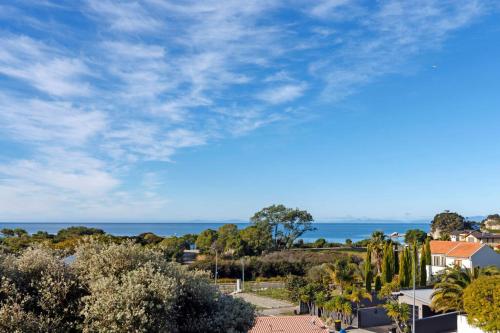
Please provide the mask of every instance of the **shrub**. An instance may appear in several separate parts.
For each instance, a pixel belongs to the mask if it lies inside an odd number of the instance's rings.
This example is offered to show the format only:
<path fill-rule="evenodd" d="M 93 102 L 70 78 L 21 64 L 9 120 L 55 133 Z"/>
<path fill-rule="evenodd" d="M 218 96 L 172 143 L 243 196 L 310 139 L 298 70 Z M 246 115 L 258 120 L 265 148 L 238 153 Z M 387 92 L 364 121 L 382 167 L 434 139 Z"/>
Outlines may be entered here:
<path fill-rule="evenodd" d="M 464 291 L 464 308 L 468 315 L 468 320 L 469 324 L 478 327 L 484 331 L 489 332 L 496 332 L 500 331 L 500 276 L 496 275 L 497 276 L 482 276 L 473 281 Z"/>

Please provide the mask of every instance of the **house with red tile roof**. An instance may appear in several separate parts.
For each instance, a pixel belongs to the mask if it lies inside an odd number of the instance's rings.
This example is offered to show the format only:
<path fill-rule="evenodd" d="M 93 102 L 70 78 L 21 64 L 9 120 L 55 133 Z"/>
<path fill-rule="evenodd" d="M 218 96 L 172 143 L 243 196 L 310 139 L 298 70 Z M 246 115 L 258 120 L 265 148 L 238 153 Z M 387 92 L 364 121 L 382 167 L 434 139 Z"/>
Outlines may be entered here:
<path fill-rule="evenodd" d="M 248 333 L 323 333 L 328 333 L 329 329 L 324 324 L 319 317 L 308 315 L 301 315 L 299 316 L 287 316 L 265 317 L 257 317 L 255 325 Z"/>
<path fill-rule="evenodd" d="M 459 267 L 471 269 L 476 267 L 495 266 L 500 267 L 500 254 L 496 253 L 492 248 L 485 244 L 473 242 L 447 241 L 434 240 L 430 242 L 432 262 L 431 263 L 431 274 L 434 274 L 448 267 L 459 266 Z"/>

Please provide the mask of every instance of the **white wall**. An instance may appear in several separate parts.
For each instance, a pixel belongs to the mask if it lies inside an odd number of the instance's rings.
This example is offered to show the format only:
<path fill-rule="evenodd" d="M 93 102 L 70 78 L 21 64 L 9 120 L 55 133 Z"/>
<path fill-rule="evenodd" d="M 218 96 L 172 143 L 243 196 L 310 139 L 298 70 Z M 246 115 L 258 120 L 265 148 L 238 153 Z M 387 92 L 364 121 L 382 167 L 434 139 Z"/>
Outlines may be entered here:
<path fill-rule="evenodd" d="M 478 266 L 483 267 L 492 265 L 496 266 L 500 268 L 500 254 L 497 253 L 492 249 L 488 246 L 484 246 L 472 256 L 472 264 L 476 267 Z"/>
<path fill-rule="evenodd" d="M 461 267 L 470 269 L 471 267 L 471 262 L 469 259 L 457 258 L 450 257 L 446 257 L 446 266 L 451 267 L 453 267 L 455 264 L 455 259 L 457 260 L 461 260 L 462 262 L 462 263 Z"/>
<path fill-rule="evenodd" d="M 467 316 L 463 315 L 457 315 L 457 333 L 484 333 L 484 331 L 478 328 L 472 326 L 468 324 L 467 320 Z"/>

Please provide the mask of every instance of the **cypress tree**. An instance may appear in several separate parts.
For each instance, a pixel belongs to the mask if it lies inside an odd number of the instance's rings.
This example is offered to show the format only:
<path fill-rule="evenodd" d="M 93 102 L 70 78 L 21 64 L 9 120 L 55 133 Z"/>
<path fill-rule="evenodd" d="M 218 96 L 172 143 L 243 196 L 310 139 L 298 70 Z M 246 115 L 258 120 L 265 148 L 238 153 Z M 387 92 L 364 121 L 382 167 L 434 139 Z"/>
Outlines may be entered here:
<path fill-rule="evenodd" d="M 411 286 L 413 286 L 413 283 L 417 284 L 418 266 L 418 254 L 417 245 L 414 241 L 414 243 L 411 250 Z"/>
<path fill-rule="evenodd" d="M 368 247 L 367 252 L 367 254 L 364 266 L 365 278 L 365 287 L 367 292 L 371 292 L 372 288 L 373 272 L 372 273 L 371 258 L 371 247 Z"/>
<path fill-rule="evenodd" d="M 385 285 L 385 283 L 390 283 L 392 280 L 392 274 L 391 267 L 393 264 L 393 260 L 391 255 L 392 247 L 389 243 L 386 243 L 384 247 L 382 266 L 382 281 Z"/>
<path fill-rule="evenodd" d="M 426 261 L 426 251 L 425 246 L 422 246 L 420 256 L 420 280 L 419 282 L 420 286 L 426 286 L 427 280 Z"/>
<path fill-rule="evenodd" d="M 393 275 L 395 275 L 399 274 L 399 257 L 397 249 L 397 244 L 396 247 L 395 251 L 393 251 L 394 258 L 393 271 Z"/>
<path fill-rule="evenodd" d="M 375 279 L 375 291 L 378 292 L 381 290 L 382 283 L 381 280 L 380 275 L 377 275 Z"/>
<path fill-rule="evenodd" d="M 425 247 L 426 261 L 426 265 L 432 265 L 431 251 L 430 246 L 430 239 L 431 238 L 427 237 L 425 243 Z"/>
<path fill-rule="evenodd" d="M 408 280 L 406 279 L 406 275 L 405 273 L 407 269 L 406 266 L 407 261 L 406 256 L 406 249 L 404 249 L 401 251 L 401 255 L 399 259 L 399 278 L 400 286 L 403 287 L 407 287 L 408 285 Z"/>

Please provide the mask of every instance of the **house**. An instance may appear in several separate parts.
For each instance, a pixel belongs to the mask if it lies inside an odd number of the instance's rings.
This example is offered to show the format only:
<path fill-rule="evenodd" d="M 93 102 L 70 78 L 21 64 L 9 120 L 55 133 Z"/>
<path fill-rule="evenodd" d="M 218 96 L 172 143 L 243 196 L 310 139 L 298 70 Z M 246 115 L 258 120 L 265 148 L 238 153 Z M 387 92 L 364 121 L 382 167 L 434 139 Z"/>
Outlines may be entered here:
<path fill-rule="evenodd" d="M 470 269 L 476 267 L 495 266 L 500 267 L 500 254 L 496 253 L 490 246 L 476 242 L 460 242 L 432 240 L 430 243 L 432 262 L 430 268 L 430 276 L 448 267 L 457 266 Z"/>
<path fill-rule="evenodd" d="M 316 316 L 306 315 L 302 315 L 298 316 L 287 316 L 265 317 L 257 317 L 254 327 L 248 333 L 268 333 L 272 332 L 289 333 L 329 333 L 329 329 L 324 324 L 320 318 Z"/>
<path fill-rule="evenodd" d="M 466 237 L 474 230 L 455 230 L 450 233 L 450 240 L 453 241 L 466 241 Z"/>
<path fill-rule="evenodd" d="M 427 288 L 423 289 L 415 289 L 415 312 L 419 314 L 415 318 L 417 319 L 425 318 L 437 314 L 431 309 L 432 293 L 435 291 L 431 288 Z M 399 303 L 404 303 L 408 304 L 411 308 L 413 305 L 413 290 L 402 290 L 397 293 Z"/>
<path fill-rule="evenodd" d="M 489 245 L 494 248 L 500 245 L 500 234 L 486 232 L 482 232 L 474 230 L 461 230 L 459 231 L 454 231 L 450 233 L 450 237 L 451 241 L 474 242 Z"/>

